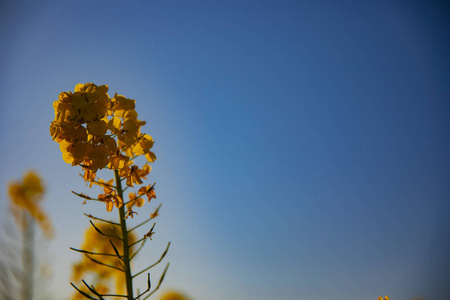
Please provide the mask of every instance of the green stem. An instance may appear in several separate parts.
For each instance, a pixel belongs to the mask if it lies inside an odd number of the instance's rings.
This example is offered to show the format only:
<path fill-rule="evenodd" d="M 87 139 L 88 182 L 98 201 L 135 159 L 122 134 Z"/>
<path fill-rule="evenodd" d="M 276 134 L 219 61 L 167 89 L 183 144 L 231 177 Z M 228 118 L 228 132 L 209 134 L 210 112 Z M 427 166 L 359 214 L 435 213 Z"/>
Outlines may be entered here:
<path fill-rule="evenodd" d="M 127 299 L 132 300 L 134 299 L 133 294 L 132 278 L 130 264 L 130 260 L 128 240 L 128 233 L 126 225 L 125 212 L 125 205 L 122 205 L 119 209 L 119 213 L 121 230 L 122 234 L 123 250 L 123 254 L 124 270 L 126 279 Z M 123 191 L 121 183 L 121 179 L 117 170 L 114 170 L 115 175 L 116 187 L 118 196 L 123 200 Z"/>

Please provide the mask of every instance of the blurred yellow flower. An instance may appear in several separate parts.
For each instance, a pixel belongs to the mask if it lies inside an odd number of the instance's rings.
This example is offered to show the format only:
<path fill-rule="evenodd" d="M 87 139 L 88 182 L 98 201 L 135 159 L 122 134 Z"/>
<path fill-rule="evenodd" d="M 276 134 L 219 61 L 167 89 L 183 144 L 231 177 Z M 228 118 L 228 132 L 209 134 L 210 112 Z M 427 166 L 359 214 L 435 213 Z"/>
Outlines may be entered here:
<path fill-rule="evenodd" d="M 44 193 L 44 188 L 42 180 L 36 172 L 32 171 L 28 171 L 24 176 L 24 178 L 20 181 L 14 181 L 9 183 L 8 192 L 10 200 L 10 205 L 11 211 L 16 220 L 18 225 L 24 230 L 26 225 L 24 213 L 25 211 L 39 223 L 45 235 L 49 238 L 53 237 L 54 231 L 49 218 L 38 204 L 42 201 L 42 197 Z"/>
<path fill-rule="evenodd" d="M 189 300 L 191 299 L 184 295 L 179 292 L 175 291 L 168 291 L 159 296 L 158 300 Z"/>
<path fill-rule="evenodd" d="M 73 265 L 72 270 L 72 279 L 76 281 L 80 280 L 89 276 L 94 276 L 95 288 L 98 292 L 101 287 L 102 293 L 112 293 L 123 294 L 125 285 L 125 276 L 122 271 L 99 264 L 89 258 L 99 257 L 87 254 L 80 261 Z M 113 248 L 108 239 L 101 235 L 94 227 L 91 226 L 85 231 L 84 240 L 81 246 L 82 250 L 90 252 L 101 253 L 111 255 L 109 256 L 101 256 L 101 263 L 119 268 L 123 268 L 122 261 L 118 259 Z M 108 224 L 100 223 L 95 225 L 104 235 L 121 237 L 120 227 Z M 111 239 L 120 255 L 123 255 L 122 250 L 122 240 L 113 238 Z M 137 239 L 133 233 L 129 233 L 128 238 L 128 244 L 134 243 Z M 73 295 L 72 300 L 80 299 L 84 299 L 76 290 Z M 130 250 L 134 249 L 131 246 Z"/>

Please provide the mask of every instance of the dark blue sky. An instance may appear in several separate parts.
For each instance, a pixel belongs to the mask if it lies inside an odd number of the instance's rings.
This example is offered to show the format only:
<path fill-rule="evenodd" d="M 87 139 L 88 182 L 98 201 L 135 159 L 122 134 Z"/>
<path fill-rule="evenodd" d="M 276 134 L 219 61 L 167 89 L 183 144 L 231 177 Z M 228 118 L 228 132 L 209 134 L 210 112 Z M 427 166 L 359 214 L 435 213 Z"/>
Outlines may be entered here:
<path fill-rule="evenodd" d="M 53 117 L 52 103 L 60 92 L 72 90 L 77 83 L 109 84 L 110 90 L 136 100 L 139 117 L 148 122 L 144 130 L 154 137 L 157 157 L 151 180 L 156 181 L 158 198 L 163 204 L 159 225 L 159 249 L 170 239 L 173 243 L 166 287 L 178 287 L 196 299 L 293 299 L 374 299 L 387 293 L 394 300 L 406 300 L 419 295 L 434 300 L 449 300 L 450 258 L 450 159 L 450 85 L 450 12 L 444 1 L 72 1 L 19 2 L 1 3 L 0 12 L 0 97 L 2 105 L 2 146 L 0 182 L 2 186 L 31 167 L 40 170 L 48 182 L 47 206 L 59 231 L 53 249 L 58 261 L 55 290 L 63 296 L 71 291 L 67 283 L 70 263 L 78 257 L 66 249 L 80 244 L 83 230 L 88 224 L 81 212 L 103 213 L 104 207 L 83 206 L 68 192 L 85 187 L 78 177 L 79 170 L 63 163 L 58 145 L 52 141 L 47 130 Z"/>

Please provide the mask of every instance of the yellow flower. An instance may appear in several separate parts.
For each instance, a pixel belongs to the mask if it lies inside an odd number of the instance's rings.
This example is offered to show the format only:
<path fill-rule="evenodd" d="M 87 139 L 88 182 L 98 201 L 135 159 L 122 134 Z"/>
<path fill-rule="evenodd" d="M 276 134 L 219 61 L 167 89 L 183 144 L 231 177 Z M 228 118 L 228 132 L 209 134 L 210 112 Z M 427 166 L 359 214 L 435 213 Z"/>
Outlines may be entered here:
<path fill-rule="evenodd" d="M 53 228 L 48 217 L 39 205 L 39 203 L 42 199 L 44 188 L 42 181 L 38 174 L 32 171 L 28 171 L 25 175 L 22 181 L 16 181 L 9 184 L 8 192 L 10 199 L 10 205 L 11 211 L 15 218 L 18 225 L 22 227 L 24 226 L 23 217 L 23 212 L 26 211 L 37 221 L 46 236 L 49 238 L 53 236 Z"/>
<path fill-rule="evenodd" d="M 129 120 L 124 121 L 122 125 L 122 130 L 119 132 L 118 139 L 122 142 L 128 147 L 132 146 L 136 141 L 138 137 L 139 132 L 140 124 L 138 123 L 134 120 L 129 119 Z"/>
<path fill-rule="evenodd" d="M 161 295 L 158 299 L 161 300 L 190 300 L 186 296 L 178 292 L 174 291 L 168 291 Z"/>
<path fill-rule="evenodd" d="M 66 140 L 62 140 L 60 144 L 60 150 L 61 150 L 64 161 L 73 165 L 77 165 L 81 163 L 84 159 L 87 152 L 87 148 L 85 144 L 80 141 L 79 141 L 72 143 Z"/>
<path fill-rule="evenodd" d="M 64 92 L 60 93 L 58 100 L 53 103 L 55 117 L 50 126 L 50 132 L 52 139 L 59 143 L 63 159 L 67 163 L 81 166 L 84 172 L 83 177 L 91 186 L 96 177 L 96 172 L 106 167 L 119 171 L 119 176 L 126 180 L 127 185 L 141 184 L 151 170 L 150 166 L 146 163 L 141 169 L 133 164 L 131 159 L 140 156 L 145 156 L 148 162 L 154 162 L 156 158 L 155 154 L 150 150 L 154 143 L 153 138 L 149 135 L 141 133 L 141 128 L 146 122 L 138 119 L 138 115 L 135 109 L 136 101 L 117 94 L 111 99 L 108 95 L 108 86 L 104 85 L 98 86 L 92 83 L 80 84 L 75 85 L 74 92 Z M 111 194 L 104 194 L 102 200 L 106 202 L 108 210 L 112 209 L 112 201 L 117 205 L 120 201 Z M 151 191 L 146 191 L 147 196 L 152 199 Z"/>
<path fill-rule="evenodd" d="M 52 103 L 55 110 L 55 120 L 62 126 L 67 126 L 73 124 L 80 118 L 80 113 L 76 108 L 72 106 L 72 93 L 63 92 L 59 96 L 59 100 Z"/>
<path fill-rule="evenodd" d="M 149 152 L 145 154 L 146 159 L 150 162 L 154 162 L 156 159 L 156 157 L 154 153 L 150 151 Z"/>
<path fill-rule="evenodd" d="M 106 122 L 103 118 L 102 120 L 92 121 L 87 123 L 87 130 L 91 135 L 98 136 L 103 135 L 107 133 L 108 127 L 107 120 Z"/>
<path fill-rule="evenodd" d="M 124 165 L 122 169 L 119 169 L 119 176 L 122 178 L 126 178 L 128 174 L 130 171 L 131 167 L 134 163 L 134 161 L 132 160 L 128 160 Z"/>
<path fill-rule="evenodd" d="M 108 124 L 108 128 L 111 132 L 116 134 L 120 131 L 122 126 L 122 122 L 120 118 L 116 117 L 112 117 L 109 121 Z"/>
<path fill-rule="evenodd" d="M 72 96 L 72 104 L 74 108 L 80 111 L 81 116 L 85 122 L 93 121 L 97 119 L 101 119 L 107 112 L 110 106 L 110 100 L 107 94 L 108 88 L 106 85 L 101 86 L 97 86 L 92 83 L 88 83 L 84 84 L 79 84 L 75 87 L 75 91 Z"/>
<path fill-rule="evenodd" d="M 101 169 L 108 165 L 109 161 L 108 162 L 109 151 L 107 147 L 101 144 L 95 146 L 91 144 L 88 144 L 87 156 L 91 161 L 91 169 L 94 170 Z"/>
<path fill-rule="evenodd" d="M 159 208 L 160 207 L 156 208 L 154 212 L 150 215 L 150 219 L 151 217 L 152 219 L 157 217 L 158 215 L 159 217 Z"/>
<path fill-rule="evenodd" d="M 123 117 L 126 111 L 134 110 L 135 106 L 135 100 L 129 99 L 121 95 L 117 95 L 117 92 L 112 100 L 113 105 L 112 109 L 115 111 L 115 115 L 119 117 Z"/>
<path fill-rule="evenodd" d="M 41 178 L 34 172 L 30 171 L 25 174 L 23 181 L 23 188 L 29 192 L 30 196 L 36 195 L 40 195 L 38 196 L 40 197 L 35 200 L 40 200 L 41 198 L 40 196 L 44 193 L 44 189 Z"/>
<path fill-rule="evenodd" d="M 77 126 L 71 127 L 69 127 L 62 129 L 59 135 L 59 138 L 69 141 L 76 141 L 87 142 L 88 135 L 86 129 L 86 128 L 81 125 Z"/>
<path fill-rule="evenodd" d="M 142 169 L 137 169 L 136 171 L 139 177 L 143 179 L 147 179 L 146 176 L 150 173 L 151 169 L 151 166 L 147 164 L 145 164 Z"/>
<path fill-rule="evenodd" d="M 156 195 L 154 189 L 154 185 L 149 185 L 146 187 L 141 187 L 138 192 L 139 195 L 145 195 L 148 197 L 148 201 L 149 203 L 151 199 L 154 198 L 156 199 Z"/>
<path fill-rule="evenodd" d="M 83 162 L 83 172 L 84 170 L 83 178 L 86 182 L 90 182 L 90 187 L 91 187 L 96 177 L 96 172 L 92 170 L 91 165 L 90 167 L 91 161 L 87 159 L 86 158 Z"/>
<path fill-rule="evenodd" d="M 137 165 L 133 165 L 129 171 L 126 178 L 127 178 L 126 184 L 129 186 L 133 187 L 133 184 L 135 183 L 139 184 L 138 185 L 143 183 L 137 171 L 138 170 L 138 166 Z"/>
<path fill-rule="evenodd" d="M 130 210 L 134 207 L 132 206 L 142 207 L 145 202 L 143 198 L 141 197 L 138 198 L 135 193 L 129 193 L 129 201 L 126 207 L 127 207 L 128 210 Z"/>
<path fill-rule="evenodd" d="M 126 111 L 123 115 L 123 118 L 128 119 L 136 120 L 138 115 L 136 111 L 136 110 L 132 109 L 134 110 L 130 110 Z"/>
<path fill-rule="evenodd" d="M 129 159 L 129 157 L 121 154 L 120 151 L 116 151 L 116 153 L 109 158 L 109 163 L 108 167 L 111 169 L 116 169 L 118 170 L 124 168 L 126 163 Z"/>
<path fill-rule="evenodd" d="M 154 143 L 152 137 L 146 134 L 139 138 L 139 139 L 135 146 L 133 147 L 133 151 L 135 155 L 143 155 L 149 152 L 149 151 L 152 147 Z"/>
<path fill-rule="evenodd" d="M 113 179 L 109 180 L 106 184 L 101 178 L 97 184 L 103 186 L 104 192 L 104 194 L 102 194 L 98 195 L 98 199 L 106 203 L 106 208 L 108 212 L 112 211 L 114 205 L 118 208 L 120 208 L 123 204 L 123 202 L 121 198 L 117 194 L 116 190 L 112 188 L 113 180 Z"/>

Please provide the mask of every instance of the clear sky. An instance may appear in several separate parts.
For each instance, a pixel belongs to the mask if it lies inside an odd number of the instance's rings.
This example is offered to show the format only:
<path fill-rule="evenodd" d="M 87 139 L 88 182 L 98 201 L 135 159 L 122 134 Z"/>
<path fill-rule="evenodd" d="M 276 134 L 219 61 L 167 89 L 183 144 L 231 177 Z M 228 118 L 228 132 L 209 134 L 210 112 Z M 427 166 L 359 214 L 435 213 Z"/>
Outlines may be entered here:
<path fill-rule="evenodd" d="M 108 217 L 103 205 L 92 203 L 85 205 L 69 191 L 89 192 L 79 175 L 81 169 L 64 163 L 57 143 L 51 141 L 48 128 L 54 117 L 52 103 L 61 91 L 72 91 L 77 83 L 109 84 L 110 96 L 117 92 L 135 100 L 140 119 L 148 121 L 143 131 L 154 137 L 156 157 L 150 181 L 157 182 L 157 200 L 163 204 L 152 245 L 140 256 L 142 267 L 164 250 L 166 242 L 173 241 L 167 260 L 172 262 L 164 286 L 177 288 L 198 300 L 298 300 L 373 300 L 388 293 L 392 300 L 407 300 L 420 295 L 430 300 L 450 300 L 450 138 L 450 20 L 449 8 L 441 1 L 117 1 L 0 1 L 0 80 L 1 126 L 0 185 L 5 188 L 0 206 L 2 218 L 6 215 L 6 185 L 9 180 L 19 178 L 30 167 L 44 175 L 48 189 L 45 206 L 52 218 L 58 234 L 43 258 L 53 263 L 54 281 L 51 287 L 61 300 L 73 291 L 68 283 L 71 263 L 80 257 L 67 248 L 80 245 L 88 221 L 82 212 Z M 154 209 L 150 204 L 140 214 L 141 219 Z M 161 268 L 153 273 L 155 281 Z"/>

